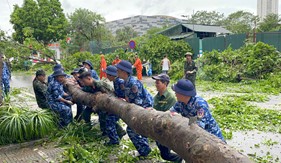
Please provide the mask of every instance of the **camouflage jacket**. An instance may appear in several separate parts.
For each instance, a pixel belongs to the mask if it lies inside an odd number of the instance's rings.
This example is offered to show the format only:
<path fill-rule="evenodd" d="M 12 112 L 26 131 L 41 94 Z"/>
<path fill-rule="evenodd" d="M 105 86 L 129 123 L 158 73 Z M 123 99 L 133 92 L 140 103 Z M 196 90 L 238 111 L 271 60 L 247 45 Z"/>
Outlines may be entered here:
<path fill-rule="evenodd" d="M 40 108 L 49 108 L 49 104 L 48 106 L 46 95 L 47 91 L 47 84 L 44 82 L 42 82 L 38 80 L 35 78 L 33 81 L 33 87 L 36 98 L 37 103 Z"/>

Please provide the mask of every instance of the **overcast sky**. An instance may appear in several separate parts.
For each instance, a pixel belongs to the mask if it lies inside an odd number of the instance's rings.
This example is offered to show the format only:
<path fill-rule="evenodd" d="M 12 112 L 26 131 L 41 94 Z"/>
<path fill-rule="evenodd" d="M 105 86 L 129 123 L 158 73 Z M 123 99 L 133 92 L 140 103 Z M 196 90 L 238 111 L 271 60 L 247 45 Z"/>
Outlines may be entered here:
<path fill-rule="evenodd" d="M 98 13 L 102 15 L 106 18 L 106 21 L 110 21 L 128 17 L 138 15 L 167 15 L 176 17 L 181 19 L 181 15 L 190 15 L 194 12 L 202 10 L 212 11 L 214 10 L 225 14 L 226 16 L 231 13 L 240 10 L 247 11 L 256 14 L 257 6 L 257 0 L 61 0 L 62 6 L 64 13 L 68 14 L 74 12 L 76 8 L 86 8 L 90 10 Z M 12 25 L 9 23 L 10 15 L 13 10 L 13 5 L 17 4 L 22 7 L 23 0 L 0 0 L 0 29 L 10 33 L 12 30 Z M 279 2 L 279 15 L 281 12 L 281 5 Z"/>

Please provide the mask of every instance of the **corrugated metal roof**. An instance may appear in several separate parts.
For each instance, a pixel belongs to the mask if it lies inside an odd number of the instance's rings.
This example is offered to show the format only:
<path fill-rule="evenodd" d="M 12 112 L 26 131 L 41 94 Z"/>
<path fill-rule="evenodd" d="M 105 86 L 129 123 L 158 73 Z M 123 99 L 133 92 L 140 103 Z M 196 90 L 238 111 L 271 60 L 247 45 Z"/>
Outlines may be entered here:
<path fill-rule="evenodd" d="M 189 33 L 181 35 L 170 36 L 169 38 L 173 40 L 177 39 L 181 39 L 189 37 L 194 35 L 194 33 L 192 32 Z"/>
<path fill-rule="evenodd" d="M 188 28 L 196 32 L 205 32 L 220 33 L 231 33 L 231 32 L 227 30 L 222 27 L 218 26 L 203 25 L 189 24 L 181 24 L 184 26 L 187 28 Z"/>

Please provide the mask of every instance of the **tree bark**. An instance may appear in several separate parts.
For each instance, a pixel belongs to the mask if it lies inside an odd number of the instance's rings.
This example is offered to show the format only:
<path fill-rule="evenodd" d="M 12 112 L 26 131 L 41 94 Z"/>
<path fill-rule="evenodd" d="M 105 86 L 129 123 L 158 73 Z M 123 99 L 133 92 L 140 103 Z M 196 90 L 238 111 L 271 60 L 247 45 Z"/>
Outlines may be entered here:
<path fill-rule="evenodd" d="M 193 123 L 189 125 L 189 118 L 184 118 L 180 115 L 171 115 L 170 112 L 162 112 L 154 110 L 147 110 L 137 105 L 128 103 L 108 94 L 103 94 L 99 92 L 95 94 L 86 93 L 74 86 L 67 80 L 66 85 L 74 100 L 88 106 L 93 106 L 93 109 L 98 108 L 117 115 L 131 128 L 140 134 L 151 138 L 168 147 L 173 150 L 182 157 L 185 161 L 195 163 L 245 163 L 252 162 L 248 157 L 233 149 L 215 136 L 205 131 L 196 124 Z"/>

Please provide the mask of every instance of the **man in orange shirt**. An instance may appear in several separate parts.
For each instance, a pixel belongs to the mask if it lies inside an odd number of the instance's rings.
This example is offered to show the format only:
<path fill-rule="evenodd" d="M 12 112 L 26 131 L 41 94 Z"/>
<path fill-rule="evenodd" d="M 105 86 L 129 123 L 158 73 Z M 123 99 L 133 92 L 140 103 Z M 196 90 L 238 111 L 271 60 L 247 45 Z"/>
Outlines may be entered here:
<path fill-rule="evenodd" d="M 139 57 L 137 56 L 139 55 L 135 55 L 135 62 L 133 66 L 131 67 L 135 67 L 137 72 L 137 76 L 138 80 L 142 80 L 142 70 L 143 68 L 142 63 Z"/>
<path fill-rule="evenodd" d="M 106 70 L 107 64 L 103 54 L 101 55 L 100 70 L 100 78 L 101 80 L 103 76 L 104 77 L 106 78 L 106 73 L 102 70 Z"/>
<path fill-rule="evenodd" d="M 121 58 L 120 60 L 118 55 L 117 54 L 115 60 L 113 60 L 112 65 L 116 66 L 121 60 Z"/>

